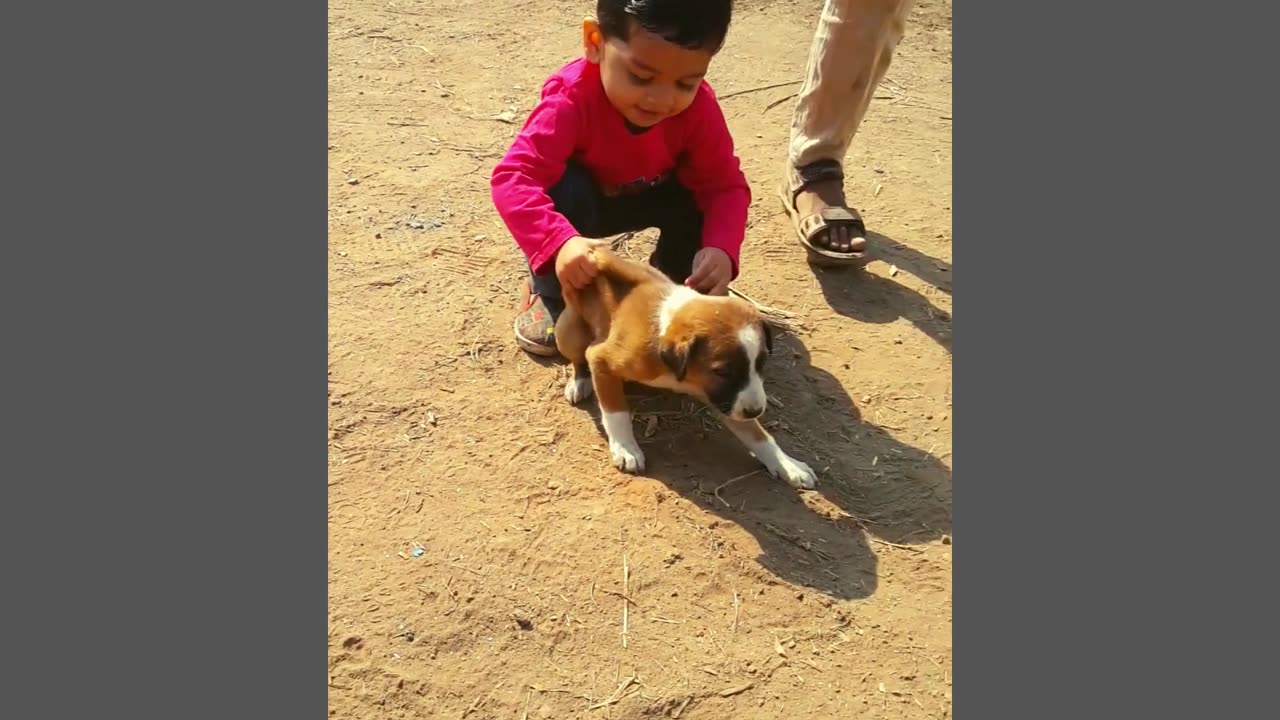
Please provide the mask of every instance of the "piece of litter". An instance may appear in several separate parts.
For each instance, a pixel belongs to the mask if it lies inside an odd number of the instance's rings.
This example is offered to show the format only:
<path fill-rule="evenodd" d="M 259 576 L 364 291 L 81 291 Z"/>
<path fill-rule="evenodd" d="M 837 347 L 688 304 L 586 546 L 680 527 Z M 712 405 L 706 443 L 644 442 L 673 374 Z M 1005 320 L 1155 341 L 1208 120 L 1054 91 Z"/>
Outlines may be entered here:
<path fill-rule="evenodd" d="M 413 229 L 424 230 L 435 229 L 443 227 L 444 223 L 442 221 L 434 219 L 423 220 L 415 218 L 412 218 L 407 221 L 407 225 Z"/>
<path fill-rule="evenodd" d="M 349 185 L 356 185 L 360 182 L 359 178 L 350 178 L 345 181 Z"/>
<path fill-rule="evenodd" d="M 411 551 L 411 555 L 415 558 L 421 557 L 424 555 L 425 551 L 421 546 L 415 546 Z"/>
<path fill-rule="evenodd" d="M 900 272 L 899 268 L 895 265 L 891 265 L 889 272 L 889 277 L 896 277 Z"/>
<path fill-rule="evenodd" d="M 654 436 L 658 427 L 658 421 L 656 416 L 650 415 L 644 433 L 645 438 L 650 438 Z"/>

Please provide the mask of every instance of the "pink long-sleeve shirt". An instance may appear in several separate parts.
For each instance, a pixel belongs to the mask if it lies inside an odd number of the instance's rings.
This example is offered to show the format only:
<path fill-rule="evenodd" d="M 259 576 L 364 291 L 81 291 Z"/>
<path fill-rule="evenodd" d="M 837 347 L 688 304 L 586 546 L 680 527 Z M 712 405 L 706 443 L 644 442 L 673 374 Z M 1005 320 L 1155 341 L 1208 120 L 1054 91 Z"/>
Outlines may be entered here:
<path fill-rule="evenodd" d="M 582 58 L 565 66 L 544 83 L 541 98 L 505 157 L 497 164 L 491 179 L 492 198 L 499 213 L 536 274 L 549 272 L 560 246 L 578 233 L 567 219 L 556 211 L 548 192 L 561 178 L 570 159 L 586 168 L 602 187 L 623 186 L 636 181 L 647 181 L 670 173 L 691 192 L 704 216 L 702 246 L 719 248 L 728 254 L 737 277 L 739 254 L 744 237 L 751 194 L 722 111 L 709 84 L 702 82 L 691 105 L 685 111 L 638 135 L 631 132 L 605 95 L 598 66 Z"/>

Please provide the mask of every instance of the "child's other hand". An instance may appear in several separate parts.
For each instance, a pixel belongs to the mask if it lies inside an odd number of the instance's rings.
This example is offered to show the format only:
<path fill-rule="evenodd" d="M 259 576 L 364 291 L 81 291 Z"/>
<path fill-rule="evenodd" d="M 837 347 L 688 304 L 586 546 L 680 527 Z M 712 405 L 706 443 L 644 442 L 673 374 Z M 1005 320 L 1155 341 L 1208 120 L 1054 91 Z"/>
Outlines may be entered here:
<path fill-rule="evenodd" d="M 590 253 L 592 249 L 606 245 L 603 241 L 575 236 L 564 243 L 558 252 L 555 263 L 555 273 L 562 284 L 567 284 L 576 289 L 580 289 L 592 283 L 598 270 Z"/>
<path fill-rule="evenodd" d="M 702 248 L 695 256 L 692 265 L 692 272 L 684 284 L 706 294 L 715 295 L 726 295 L 732 278 L 732 263 L 728 255 L 721 248 Z"/>

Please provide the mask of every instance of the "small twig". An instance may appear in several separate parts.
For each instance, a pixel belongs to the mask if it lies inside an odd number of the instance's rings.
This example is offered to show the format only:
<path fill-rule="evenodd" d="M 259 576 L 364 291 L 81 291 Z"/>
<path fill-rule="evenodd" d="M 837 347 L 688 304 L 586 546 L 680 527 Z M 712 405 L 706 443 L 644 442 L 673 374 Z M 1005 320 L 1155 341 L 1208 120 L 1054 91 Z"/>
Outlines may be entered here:
<path fill-rule="evenodd" d="M 734 617 L 731 629 L 731 633 L 736 633 L 739 621 L 741 602 L 738 594 L 735 589 L 733 593 Z"/>
<path fill-rule="evenodd" d="M 527 693 L 526 700 L 522 716 L 522 720 L 528 720 L 529 715 L 528 713 L 528 709 L 532 693 L 532 689 L 529 689 Z"/>
<path fill-rule="evenodd" d="M 776 107 L 788 101 L 798 97 L 798 93 L 793 93 L 769 103 L 761 114 L 766 113 Z"/>
<path fill-rule="evenodd" d="M 812 542 L 804 540 L 797 536 L 789 534 L 783 531 L 770 523 L 765 523 L 765 529 L 801 548 L 813 553 L 825 561 L 831 560 L 832 556 L 824 551 L 814 546 Z"/>
<path fill-rule="evenodd" d="M 410 499 L 411 491 L 406 491 L 406 496 L 403 505 L 399 509 L 395 510 L 390 513 L 389 517 L 398 514 L 403 513 L 404 510 L 407 509 Z"/>
<path fill-rule="evenodd" d="M 773 89 L 799 84 L 803 83 L 803 79 L 770 84 L 762 86 L 754 87 L 719 95 L 718 98 L 722 101 L 732 97 Z"/>
<path fill-rule="evenodd" d="M 621 592 L 605 589 L 601 591 L 606 594 L 615 596 L 620 598 L 635 606 L 639 609 L 644 610 L 643 606 L 627 595 Z"/>
<path fill-rule="evenodd" d="M 458 568 L 472 573 L 477 575 L 484 576 L 485 573 L 457 563 L 451 561 L 450 566 L 453 567 Z"/>
<path fill-rule="evenodd" d="M 896 543 L 879 539 L 868 535 L 868 539 L 872 542 L 909 551 L 918 554 L 925 553 L 923 549 L 911 546 Z"/>
<path fill-rule="evenodd" d="M 754 682 L 748 682 L 742 685 L 723 690 L 718 693 L 720 697 L 728 697 L 739 694 L 748 690 L 754 686 Z"/>
<path fill-rule="evenodd" d="M 627 555 L 624 550 L 623 561 L 623 595 L 624 599 L 622 637 L 622 644 L 625 649 L 628 645 L 629 627 L 629 609 L 631 602 L 629 598 L 629 563 Z"/>
<path fill-rule="evenodd" d="M 609 698 L 588 707 L 587 710 L 592 711 L 616 703 L 622 698 L 622 694 L 637 678 L 633 675 L 624 680 Z"/>
<path fill-rule="evenodd" d="M 678 719 L 689 704 L 693 700 L 693 696 L 687 696 L 677 709 L 673 712 L 671 716 L 674 720 L 678 720 Z"/>
<path fill-rule="evenodd" d="M 685 624 L 686 621 L 678 621 L 670 619 L 660 616 L 651 616 L 650 621 L 669 624 Z"/>
<path fill-rule="evenodd" d="M 738 476 L 727 481 L 718 486 L 713 492 L 714 496 L 732 510 L 732 506 L 720 496 L 720 490 L 735 482 L 752 476 L 758 474 L 764 470 L 761 468 L 751 472 Z"/>
<path fill-rule="evenodd" d="M 795 333 L 803 329 L 803 324 L 794 318 L 798 317 L 795 313 L 765 305 L 736 289 L 729 287 L 728 292 L 754 305 L 766 321 L 772 325 L 782 330 Z"/>
<path fill-rule="evenodd" d="M 473 703 L 460 715 L 464 720 L 481 705 L 484 700 L 484 696 L 477 696 Z"/>

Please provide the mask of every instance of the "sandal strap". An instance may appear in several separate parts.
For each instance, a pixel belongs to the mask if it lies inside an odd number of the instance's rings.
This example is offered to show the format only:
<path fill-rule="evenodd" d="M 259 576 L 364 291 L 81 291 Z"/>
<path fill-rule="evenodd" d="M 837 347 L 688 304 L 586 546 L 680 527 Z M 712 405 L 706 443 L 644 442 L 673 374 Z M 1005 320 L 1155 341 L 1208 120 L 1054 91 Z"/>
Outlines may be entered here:
<path fill-rule="evenodd" d="M 793 206 L 798 195 L 811 185 L 819 182 L 836 181 L 843 181 L 844 175 L 841 164 L 834 160 L 820 160 L 795 169 L 795 178 L 799 181 L 791 188 L 791 199 Z"/>
<path fill-rule="evenodd" d="M 865 236 L 866 230 L 864 222 L 858 213 L 842 207 L 827 207 L 819 213 L 806 216 L 800 221 L 800 231 L 808 242 L 812 243 L 818 234 L 838 226 L 847 226 L 856 229 L 861 236 Z"/>

